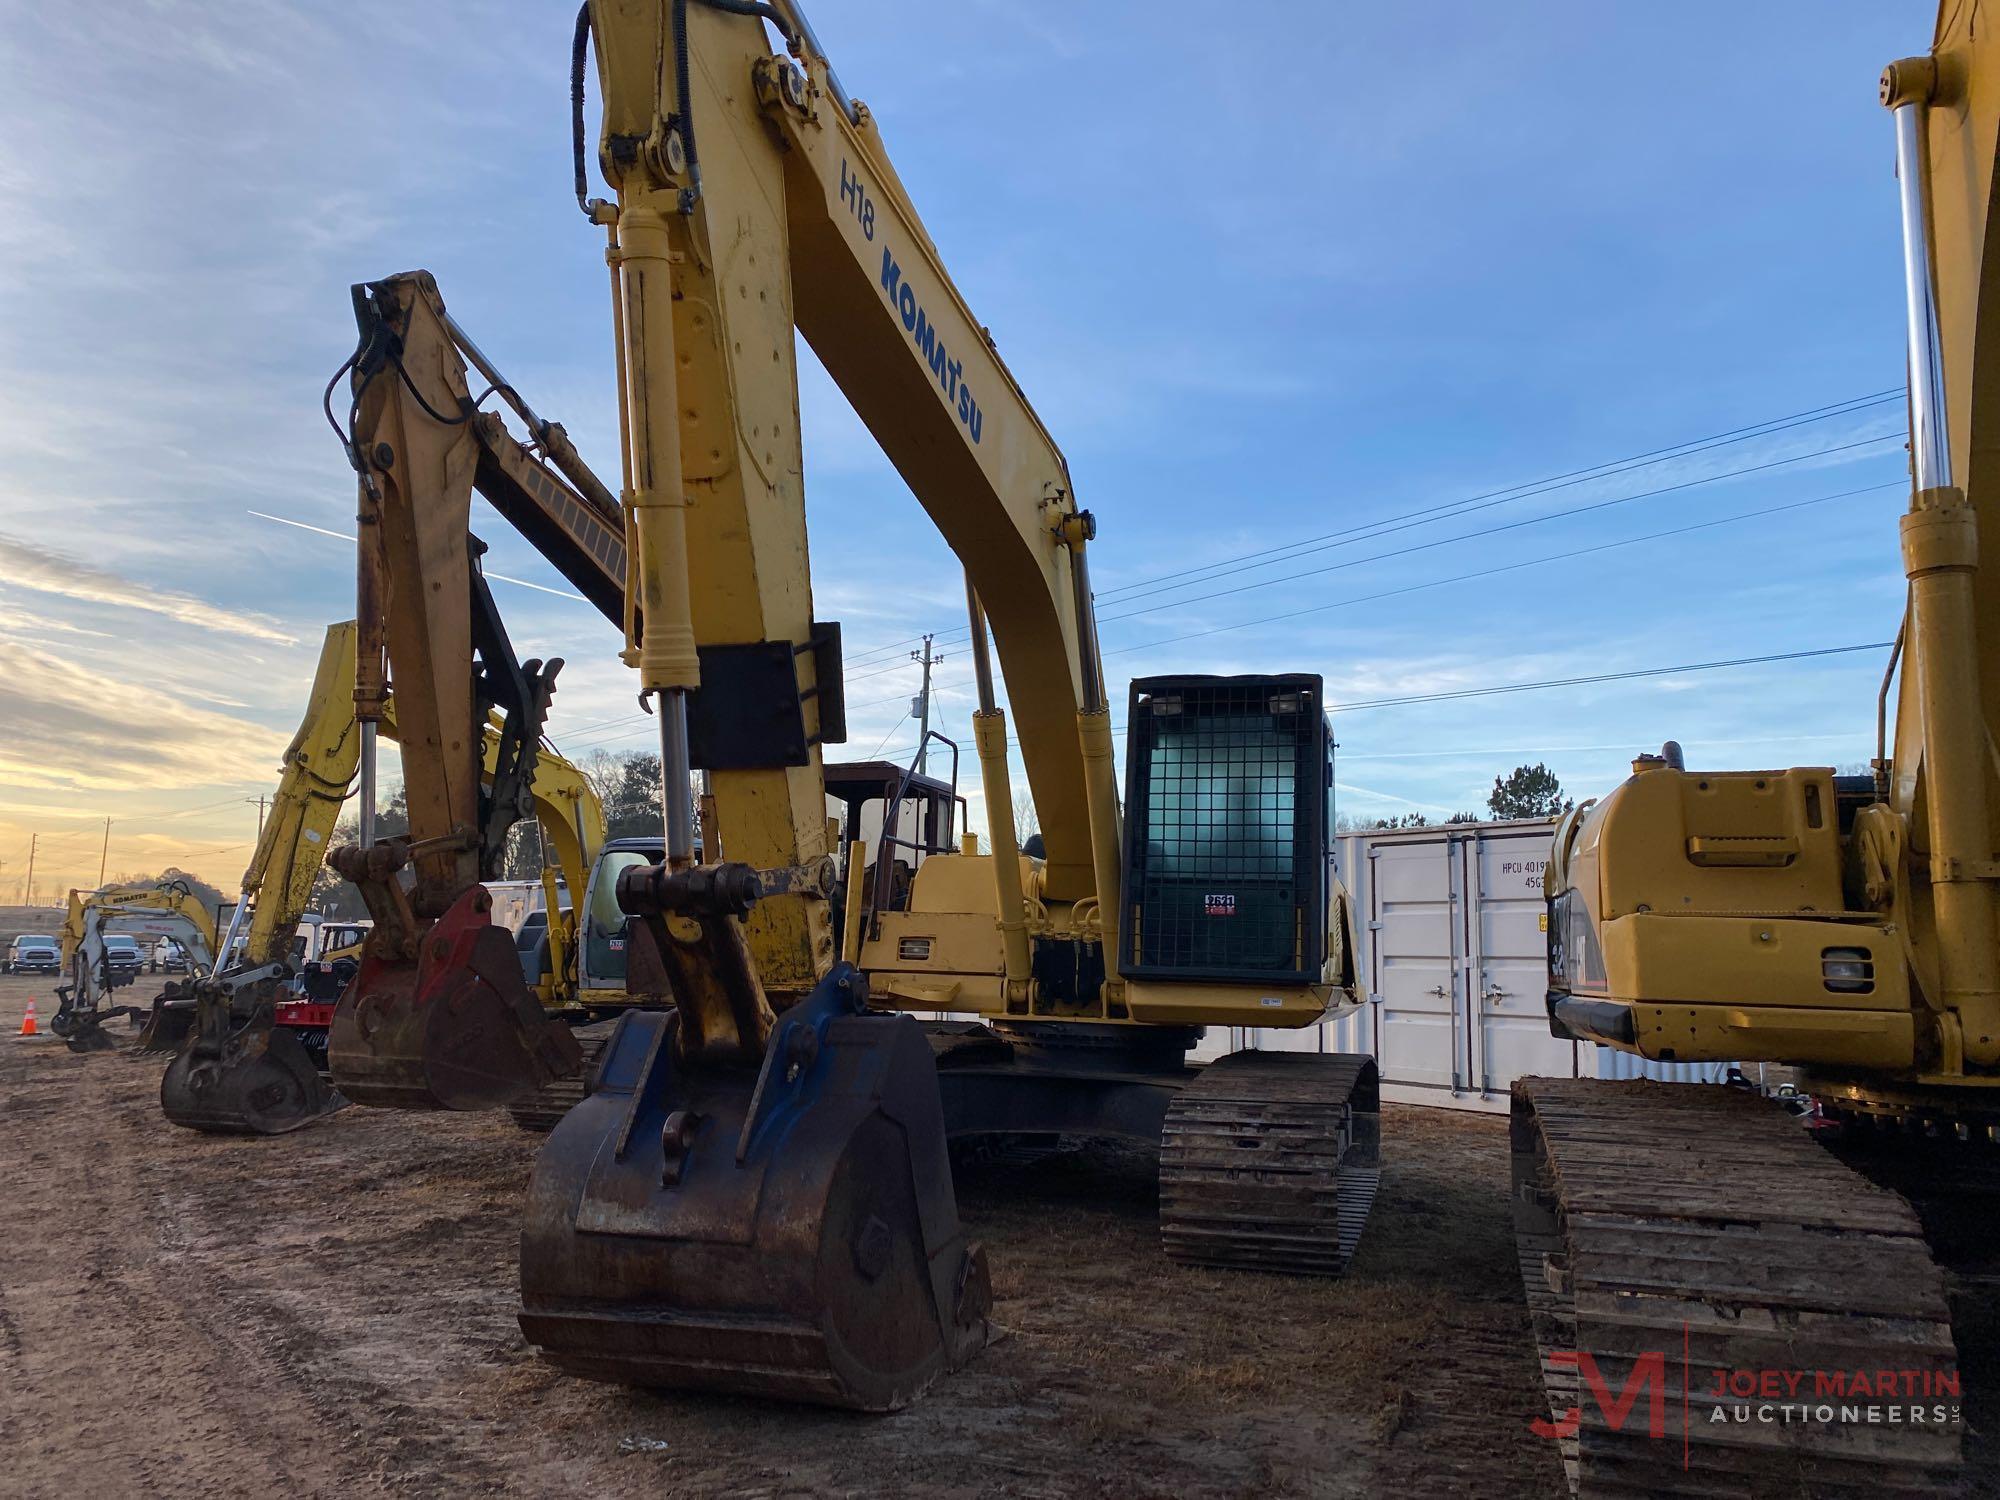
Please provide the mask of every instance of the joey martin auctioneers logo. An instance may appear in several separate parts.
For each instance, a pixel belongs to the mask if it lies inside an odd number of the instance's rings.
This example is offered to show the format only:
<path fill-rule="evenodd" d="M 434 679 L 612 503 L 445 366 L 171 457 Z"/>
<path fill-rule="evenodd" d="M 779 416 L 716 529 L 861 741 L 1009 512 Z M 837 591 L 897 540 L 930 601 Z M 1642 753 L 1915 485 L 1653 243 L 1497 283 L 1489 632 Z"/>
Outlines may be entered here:
<path fill-rule="evenodd" d="M 1689 1464 L 1691 1442 L 1706 1429 L 1727 1424 L 1836 1429 L 1860 1426 L 1943 1427 L 1961 1422 L 1959 1372 L 1929 1368 L 1834 1369 L 1702 1367 L 1692 1363 L 1686 1343 L 1673 1362 L 1664 1351 L 1647 1352 L 1632 1360 L 1621 1375 L 1607 1374 L 1590 1351 L 1552 1351 L 1547 1357 L 1553 1368 L 1576 1371 L 1577 1404 L 1552 1419 L 1537 1418 L 1529 1424 L 1537 1435 L 1558 1440 L 1577 1436 L 1584 1423 L 1584 1404 L 1591 1406 L 1613 1433 L 1639 1427 L 1652 1439 L 1681 1438 L 1683 1468 Z M 1606 1358 L 1617 1367 L 1628 1362 Z"/>

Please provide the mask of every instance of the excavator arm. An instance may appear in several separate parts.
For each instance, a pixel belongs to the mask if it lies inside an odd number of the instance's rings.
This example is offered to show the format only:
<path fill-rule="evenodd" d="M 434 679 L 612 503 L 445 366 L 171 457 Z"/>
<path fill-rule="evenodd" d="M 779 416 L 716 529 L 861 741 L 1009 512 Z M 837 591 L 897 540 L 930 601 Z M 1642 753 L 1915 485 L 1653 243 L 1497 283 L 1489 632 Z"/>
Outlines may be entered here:
<path fill-rule="evenodd" d="M 479 566 L 483 545 L 469 535 L 470 501 L 481 466 L 486 419 L 471 396 L 442 305 L 426 276 L 355 290 L 361 341 L 353 358 L 348 452 L 360 478 L 355 711 L 361 725 L 361 843 L 332 853 L 332 866 L 358 885 L 374 919 L 359 972 L 336 1009 L 328 1052 L 336 1083 L 355 1102 L 433 1108 L 489 1108 L 578 1069 L 582 1056 L 566 1027 L 550 1020 L 521 975 L 510 936 L 492 925 L 490 897 L 480 882 L 497 876 L 514 823 L 532 814 L 542 729 L 561 662 L 518 659 Z M 377 842 L 373 826 L 376 736 L 393 689 L 410 829 L 408 836 Z M 488 769 L 485 741 L 489 723 L 498 727 Z"/>

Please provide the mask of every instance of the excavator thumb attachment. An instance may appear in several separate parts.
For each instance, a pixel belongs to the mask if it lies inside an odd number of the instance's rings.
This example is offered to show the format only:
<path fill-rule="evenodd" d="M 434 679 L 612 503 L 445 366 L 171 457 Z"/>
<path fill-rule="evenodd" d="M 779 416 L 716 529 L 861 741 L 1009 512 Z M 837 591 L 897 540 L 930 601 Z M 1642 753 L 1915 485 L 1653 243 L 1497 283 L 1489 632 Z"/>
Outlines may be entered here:
<path fill-rule="evenodd" d="M 643 1385 L 746 1393 L 872 1411 L 898 1409 L 986 1343 L 991 1291 L 983 1248 L 967 1240 L 956 1214 L 935 1065 L 922 1031 L 912 1018 L 866 1013 L 864 977 L 843 963 L 779 1021 L 757 1070 L 689 1066 L 680 1056 L 677 1013 L 631 1012 L 621 1019 L 600 1065 L 596 1090 L 562 1120 L 541 1152 L 531 1183 L 521 1245 L 521 1329 L 555 1365 L 578 1376 Z"/>
<path fill-rule="evenodd" d="M 501 1107 L 581 1068 L 582 1052 L 567 1024 L 548 1016 L 526 983 L 512 937 L 490 921 L 491 897 L 483 886 L 473 886 L 410 945 L 410 957 L 386 956 L 372 937 L 357 974 L 336 1006 L 329 1036 L 330 1067 L 338 1089 L 356 1103 L 397 1108 L 471 1110 Z"/>
<path fill-rule="evenodd" d="M 225 989 L 204 990 L 197 1000 L 195 1029 L 162 1076 L 161 1109 L 172 1124 L 215 1134 L 272 1135 L 298 1129 L 341 1107 L 346 1102 L 324 1082 L 309 1052 L 290 1029 L 274 1026 L 270 999 L 259 997 L 241 1025 L 234 1020 L 240 1004 Z"/>
<path fill-rule="evenodd" d="M 50 1031 L 62 1039 L 72 1053 L 82 1054 L 116 1049 L 116 1042 L 102 1030 L 106 1020 L 134 1013 L 132 1007 L 87 1008 L 77 1002 L 77 986 L 58 988 L 58 1007 L 50 1022 Z"/>
<path fill-rule="evenodd" d="M 121 1008 L 110 1013 L 77 1011 L 66 1018 L 59 1017 L 66 1023 L 59 1028 L 52 1020 L 51 1030 L 61 1037 L 69 1051 L 79 1054 L 115 1050 L 117 1043 L 103 1030 L 104 1022 L 112 1015 L 126 1014 L 125 1010 Z"/>

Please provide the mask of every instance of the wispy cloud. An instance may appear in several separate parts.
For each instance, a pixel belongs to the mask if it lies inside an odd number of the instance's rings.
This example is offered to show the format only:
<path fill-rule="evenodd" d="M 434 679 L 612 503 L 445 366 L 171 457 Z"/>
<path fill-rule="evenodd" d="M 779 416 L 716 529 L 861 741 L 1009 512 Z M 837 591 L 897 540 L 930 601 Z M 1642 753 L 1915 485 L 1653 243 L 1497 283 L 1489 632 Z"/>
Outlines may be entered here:
<path fill-rule="evenodd" d="M 296 644 L 297 638 L 263 618 L 223 607 L 185 593 L 142 584 L 75 559 L 21 537 L 0 533 L 0 547 L 8 558 L 7 585 L 73 599 L 89 604 L 113 606 L 158 615 L 205 629 L 286 645 Z"/>
<path fill-rule="evenodd" d="M 271 782 L 287 736 L 242 719 L 196 707 L 151 687 L 118 680 L 32 648 L 0 640 L 0 720 L 9 726 L 0 744 L 0 785 L 42 791 L 184 789 L 190 786 L 260 784 Z"/>

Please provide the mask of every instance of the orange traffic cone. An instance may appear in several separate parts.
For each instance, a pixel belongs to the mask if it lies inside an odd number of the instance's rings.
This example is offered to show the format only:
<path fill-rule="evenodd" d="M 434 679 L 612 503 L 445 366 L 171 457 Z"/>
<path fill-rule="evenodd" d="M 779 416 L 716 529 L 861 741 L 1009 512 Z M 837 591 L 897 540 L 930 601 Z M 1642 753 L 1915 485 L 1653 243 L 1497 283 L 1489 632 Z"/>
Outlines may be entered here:
<path fill-rule="evenodd" d="M 37 1025 L 34 998 L 30 996 L 19 1034 L 23 1038 L 37 1035 Z"/>

